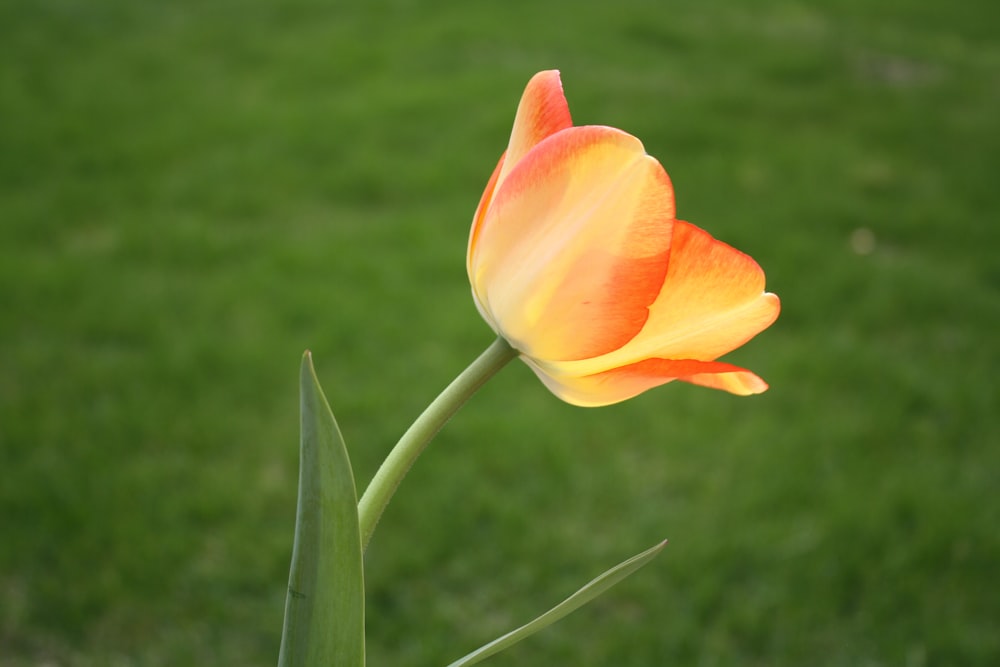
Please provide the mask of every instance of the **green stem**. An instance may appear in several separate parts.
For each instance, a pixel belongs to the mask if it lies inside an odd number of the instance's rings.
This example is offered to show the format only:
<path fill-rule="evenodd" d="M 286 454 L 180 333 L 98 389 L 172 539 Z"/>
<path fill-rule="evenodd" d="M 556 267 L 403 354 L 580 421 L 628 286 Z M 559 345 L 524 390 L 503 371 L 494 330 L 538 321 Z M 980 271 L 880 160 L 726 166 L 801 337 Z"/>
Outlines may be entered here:
<path fill-rule="evenodd" d="M 386 506 L 405 475 L 429 442 L 466 401 L 487 381 L 509 362 L 517 356 L 517 352 L 502 338 L 498 338 L 440 394 L 424 411 L 403 435 L 384 461 L 365 491 L 358 504 L 359 518 L 363 549 L 366 549 L 374 529 Z"/>

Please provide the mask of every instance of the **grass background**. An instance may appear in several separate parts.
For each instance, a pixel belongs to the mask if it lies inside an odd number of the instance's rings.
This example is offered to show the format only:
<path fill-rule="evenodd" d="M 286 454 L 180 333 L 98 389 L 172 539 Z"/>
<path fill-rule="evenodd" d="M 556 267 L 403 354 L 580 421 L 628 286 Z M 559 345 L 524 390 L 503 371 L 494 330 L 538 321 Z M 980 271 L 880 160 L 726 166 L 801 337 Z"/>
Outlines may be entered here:
<path fill-rule="evenodd" d="M 572 408 L 551 397 L 521 364 L 504 370 L 446 429 L 415 467 L 380 525 L 367 559 L 369 664 L 442 665 L 552 605 L 598 572 L 667 536 L 672 543 L 654 564 L 587 609 L 490 662 L 495 665 L 989 665 L 1000 659 L 997 340 L 999 325 L 1000 11 L 992 0 L 676 1 L 421 2 L 6 0 L 0 14 L 0 665 L 275 664 L 290 554 L 297 464 L 297 371 L 301 352 L 310 347 L 364 486 L 389 447 L 426 403 L 492 339 L 470 300 L 463 257 L 471 212 L 508 134 L 519 92 L 534 71 L 558 66 L 577 122 L 615 125 L 640 137 L 674 177 L 680 214 L 757 258 L 784 304 L 778 324 L 729 359 L 757 370 L 773 388 L 748 400 L 676 383 L 600 411 Z"/>

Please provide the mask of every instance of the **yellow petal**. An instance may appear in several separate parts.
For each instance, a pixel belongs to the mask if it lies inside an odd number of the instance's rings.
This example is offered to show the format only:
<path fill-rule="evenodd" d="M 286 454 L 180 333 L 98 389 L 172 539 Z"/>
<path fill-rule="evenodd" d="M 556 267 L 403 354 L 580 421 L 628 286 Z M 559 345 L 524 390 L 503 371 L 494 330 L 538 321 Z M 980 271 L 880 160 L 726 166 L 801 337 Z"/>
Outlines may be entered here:
<path fill-rule="evenodd" d="M 488 182 L 473 218 L 467 254 L 467 269 L 471 280 L 472 274 L 472 260 L 478 241 L 480 229 L 497 187 L 510 171 L 533 147 L 552 134 L 572 126 L 572 120 L 563 92 L 558 70 L 550 70 L 538 73 L 530 80 L 523 94 L 516 113 L 514 125 L 507 150 L 501 157 Z M 489 320 L 473 288 L 473 295 L 480 312 Z"/>
<path fill-rule="evenodd" d="M 566 129 L 536 145 L 515 167 L 497 189 L 483 219 L 469 260 L 470 276 L 477 298 L 500 334 L 525 355 L 548 360 L 570 360 L 598 356 L 622 346 L 642 329 L 666 275 L 674 212 L 672 187 L 666 173 L 634 137 L 613 128 L 589 126 Z"/>
<path fill-rule="evenodd" d="M 758 264 L 749 256 L 712 237 L 705 231 L 684 221 L 675 221 L 667 275 L 661 292 L 650 308 L 650 315 L 642 331 L 625 346 L 600 359 L 594 359 L 575 371 L 580 374 L 594 372 L 648 358 L 713 360 L 739 347 L 774 322 L 781 310 L 777 295 L 764 292 L 765 276 Z"/>
<path fill-rule="evenodd" d="M 524 360 L 552 392 L 565 401 L 578 406 L 594 407 L 612 404 L 629 399 L 647 390 L 675 380 L 681 380 L 743 395 L 764 392 L 768 385 L 752 372 L 727 363 L 687 359 L 677 360 L 655 358 L 645 360 L 592 375 L 580 376 L 564 374 L 564 370 L 572 367 L 559 364 L 542 363 L 529 359 Z"/>

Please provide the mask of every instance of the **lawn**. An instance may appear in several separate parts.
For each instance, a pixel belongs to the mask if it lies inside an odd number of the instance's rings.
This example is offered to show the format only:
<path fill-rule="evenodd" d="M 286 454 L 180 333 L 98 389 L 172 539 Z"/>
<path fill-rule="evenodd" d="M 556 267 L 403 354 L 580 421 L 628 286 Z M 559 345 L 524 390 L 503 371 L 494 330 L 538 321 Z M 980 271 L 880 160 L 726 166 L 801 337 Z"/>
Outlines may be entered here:
<path fill-rule="evenodd" d="M 299 359 L 310 348 L 363 488 L 397 437 L 432 398 L 493 339 L 470 299 L 464 256 L 471 213 L 508 135 L 520 90 L 535 71 L 559 67 L 576 123 L 613 125 L 638 136 L 674 179 L 680 215 L 757 258 L 784 307 L 777 324 L 726 360 L 752 368 L 771 383 L 770 392 L 745 399 L 676 382 L 619 405 L 589 411 L 560 403 L 518 362 L 491 381 L 445 429 L 413 469 L 379 525 L 366 560 L 369 665 L 441 666 L 548 608 L 606 568 L 666 537 L 671 543 L 653 563 L 591 606 L 488 663 L 492 665 L 924 665 L 987 666 L 1000 662 L 1000 400 L 996 372 L 1000 365 L 1000 189 L 1000 10 L 993 0 L 700 1 L 424 2 L 6 0 L 0 17 L 0 665 L 275 665 L 296 510 Z"/>

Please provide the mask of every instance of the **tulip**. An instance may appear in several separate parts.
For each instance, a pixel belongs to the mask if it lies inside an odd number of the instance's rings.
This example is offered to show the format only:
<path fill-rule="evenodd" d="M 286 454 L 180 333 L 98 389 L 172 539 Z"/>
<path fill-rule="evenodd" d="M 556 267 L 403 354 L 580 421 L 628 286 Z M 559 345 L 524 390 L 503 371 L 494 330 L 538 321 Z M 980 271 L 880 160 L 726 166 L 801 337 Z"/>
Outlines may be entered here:
<path fill-rule="evenodd" d="M 617 403 L 674 379 L 744 395 L 764 392 L 768 385 L 753 372 L 716 359 L 740 346 L 774 322 L 780 309 L 778 296 L 764 291 L 765 275 L 755 260 L 689 223 L 676 218 L 673 188 L 667 173 L 635 137 L 609 126 L 573 126 L 558 71 L 542 71 L 530 80 L 520 102 L 508 146 L 490 178 L 474 216 L 468 247 L 467 268 L 475 304 L 488 324 L 559 398 L 574 405 L 597 406 Z"/>

